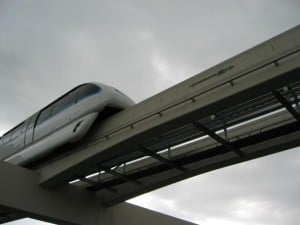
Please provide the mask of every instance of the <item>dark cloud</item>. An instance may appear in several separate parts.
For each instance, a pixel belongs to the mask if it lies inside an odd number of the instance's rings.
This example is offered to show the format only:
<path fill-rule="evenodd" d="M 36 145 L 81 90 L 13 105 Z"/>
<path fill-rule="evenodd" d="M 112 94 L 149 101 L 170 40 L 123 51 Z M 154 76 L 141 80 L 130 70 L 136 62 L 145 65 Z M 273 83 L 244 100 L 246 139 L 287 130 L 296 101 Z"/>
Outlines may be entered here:
<path fill-rule="evenodd" d="M 1 133 L 17 124 L 68 90 L 81 83 L 91 81 L 97 81 L 113 85 L 125 92 L 135 100 L 140 101 L 168 87 L 270 38 L 298 24 L 300 20 L 300 1 L 294 0 L 220 1 L 182 1 L 178 0 L 166 1 L 153 0 L 149 1 L 123 1 L 112 0 L 82 2 L 82 1 L 5 1 L 0 1 L 0 99 L 1 103 L 0 118 L 0 129 Z M 296 199 L 299 188 L 299 153 L 295 149 L 283 153 L 219 170 L 179 183 L 142 197 L 138 201 L 161 211 L 197 221 L 204 225 L 221 224 L 272 224 L 276 225 L 297 223 L 300 206 Z"/>

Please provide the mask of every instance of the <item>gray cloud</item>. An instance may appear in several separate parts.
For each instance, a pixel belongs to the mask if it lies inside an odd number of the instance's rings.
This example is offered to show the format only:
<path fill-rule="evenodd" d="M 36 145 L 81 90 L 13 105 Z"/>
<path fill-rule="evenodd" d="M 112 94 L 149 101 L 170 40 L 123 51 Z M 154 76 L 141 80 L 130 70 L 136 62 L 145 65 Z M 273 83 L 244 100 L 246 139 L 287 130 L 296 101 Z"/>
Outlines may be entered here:
<path fill-rule="evenodd" d="M 90 1 L 83 3 L 79 1 L 5 1 L 0 1 L 0 99 L 1 103 L 0 120 L 0 129 L 1 133 L 17 124 L 68 90 L 81 83 L 91 81 L 97 81 L 116 86 L 138 102 L 185 79 L 280 33 L 298 24 L 300 20 L 300 2 L 296 0 L 286 0 L 226 1 L 216 0 L 207 2 L 192 0 L 187 2 L 177 0 L 167 1 L 107 1 Z M 299 194 L 299 154 L 297 150 L 291 150 L 283 153 L 216 171 L 178 183 L 142 197 L 135 201 L 161 211 L 193 220 L 205 225 L 220 224 L 296 224 L 300 206 L 296 199 Z"/>
<path fill-rule="evenodd" d="M 298 175 L 300 162 L 300 155 L 299 148 L 295 149 L 236 165 L 217 170 L 161 189 L 132 200 L 152 209 L 183 217 L 187 219 L 191 219 L 200 224 L 209 224 L 209 218 L 223 224 L 226 221 L 232 221 L 228 224 L 275 224 L 282 225 L 295 223 L 295 219 L 300 212 L 300 208 L 298 198 L 300 187 L 300 179 Z"/>

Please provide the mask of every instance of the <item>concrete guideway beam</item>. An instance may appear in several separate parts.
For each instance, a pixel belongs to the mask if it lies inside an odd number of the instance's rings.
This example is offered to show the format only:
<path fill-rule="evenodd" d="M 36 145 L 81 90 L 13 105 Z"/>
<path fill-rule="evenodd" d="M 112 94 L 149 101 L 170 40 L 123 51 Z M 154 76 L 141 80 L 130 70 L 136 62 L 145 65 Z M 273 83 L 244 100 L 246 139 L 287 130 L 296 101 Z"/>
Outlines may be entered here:
<path fill-rule="evenodd" d="M 187 80 L 122 112 L 107 120 L 97 129 L 91 135 L 91 140 L 86 149 L 75 149 L 74 153 L 66 157 L 44 166 L 39 169 L 41 176 L 40 184 L 47 186 L 53 186 L 63 183 L 72 179 L 74 175 L 89 169 L 93 165 L 117 155 L 126 154 L 126 151 L 130 151 L 132 146 L 138 143 L 146 140 L 157 133 L 164 132 L 200 118 L 236 105 L 259 96 L 288 84 L 299 80 L 300 63 L 300 25 L 288 31 L 245 52 Z"/>
<path fill-rule="evenodd" d="M 155 224 L 160 225 L 164 224 L 181 225 L 193 225 L 193 223 L 188 222 L 127 203 L 123 203 L 110 208 L 102 208 L 98 197 L 96 193 L 89 192 L 72 185 L 51 189 L 42 188 L 38 183 L 39 179 L 39 174 L 29 170 L 0 161 L 0 178 L 1 182 L 0 189 L 0 211 L 8 214 L 15 214 L 21 217 L 30 217 L 49 222 L 61 224 L 84 225 L 128 225 L 137 224 L 150 225 Z M 0 223 L 7 222 L 3 218 Z"/>
<path fill-rule="evenodd" d="M 0 178 L 1 182 L 0 189 L 0 207 L 9 212 L 14 212 L 25 217 L 30 217 L 55 223 L 66 224 L 95 224 L 98 204 L 96 195 L 87 191 L 68 185 L 54 189 L 50 189 L 42 188 L 39 184 L 39 174 L 35 172 L 0 161 Z"/>

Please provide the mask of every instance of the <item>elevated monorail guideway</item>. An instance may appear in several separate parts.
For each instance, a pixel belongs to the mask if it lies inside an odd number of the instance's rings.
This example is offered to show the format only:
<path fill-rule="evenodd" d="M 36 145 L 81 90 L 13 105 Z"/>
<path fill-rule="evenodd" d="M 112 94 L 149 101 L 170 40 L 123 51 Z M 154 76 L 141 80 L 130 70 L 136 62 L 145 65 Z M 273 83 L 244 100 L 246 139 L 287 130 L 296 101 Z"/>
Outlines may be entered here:
<path fill-rule="evenodd" d="M 205 172 L 288 149 L 300 145 L 300 122 L 299 118 L 300 86 L 300 25 L 286 32 L 205 71 L 134 106 L 113 116 L 102 123 L 95 124 L 83 142 L 85 144 L 69 151 L 63 155 L 34 167 L 41 175 L 40 184 L 51 187 L 69 182 L 77 186 L 96 192 L 106 206 L 115 204 L 137 195 Z"/>

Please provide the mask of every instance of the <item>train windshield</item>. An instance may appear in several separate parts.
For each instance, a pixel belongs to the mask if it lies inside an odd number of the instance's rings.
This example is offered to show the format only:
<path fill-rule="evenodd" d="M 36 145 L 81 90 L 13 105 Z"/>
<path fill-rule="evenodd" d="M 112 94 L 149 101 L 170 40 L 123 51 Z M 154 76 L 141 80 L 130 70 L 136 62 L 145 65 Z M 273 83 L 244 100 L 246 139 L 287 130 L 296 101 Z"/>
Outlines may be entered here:
<path fill-rule="evenodd" d="M 84 99 L 85 98 L 98 93 L 102 90 L 101 89 L 99 86 L 92 84 L 87 84 L 79 88 L 78 99 L 78 101 L 80 101 Z"/>
<path fill-rule="evenodd" d="M 72 91 L 48 106 L 42 110 L 40 114 L 38 119 L 37 124 L 39 124 L 57 114 L 58 114 L 63 111 L 72 106 L 74 103 L 76 95 L 76 91 Z"/>

